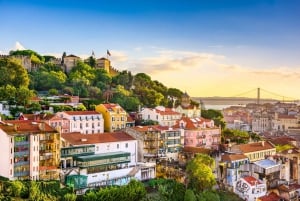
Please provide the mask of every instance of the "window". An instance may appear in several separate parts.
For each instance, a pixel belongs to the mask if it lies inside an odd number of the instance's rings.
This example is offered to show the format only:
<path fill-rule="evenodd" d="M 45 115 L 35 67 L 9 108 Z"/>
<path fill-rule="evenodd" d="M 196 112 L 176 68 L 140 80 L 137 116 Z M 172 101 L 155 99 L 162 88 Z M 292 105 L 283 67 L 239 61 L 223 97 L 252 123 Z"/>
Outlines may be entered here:
<path fill-rule="evenodd" d="M 119 149 L 119 144 L 117 144 L 117 149 Z"/>
<path fill-rule="evenodd" d="M 125 146 L 125 148 L 128 148 L 128 143 L 126 143 Z"/>

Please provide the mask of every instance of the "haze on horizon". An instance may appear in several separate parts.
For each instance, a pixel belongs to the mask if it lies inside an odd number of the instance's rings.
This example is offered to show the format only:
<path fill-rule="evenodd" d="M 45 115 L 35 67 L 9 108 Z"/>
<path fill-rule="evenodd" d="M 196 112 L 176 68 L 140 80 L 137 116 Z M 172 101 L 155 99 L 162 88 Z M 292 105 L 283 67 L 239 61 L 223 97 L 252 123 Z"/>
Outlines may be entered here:
<path fill-rule="evenodd" d="M 300 11 L 300 2 L 296 0 L 247 0 L 243 1 L 233 0 L 194 0 L 136 1 L 132 0 L 98 1 L 88 0 L 84 1 L 50 0 L 41 1 L 1 0 L 0 5 L 0 19 L 2 19 L 0 37 L 0 54 L 6 54 L 12 49 L 31 49 L 39 53 L 60 56 L 65 52 L 87 58 L 94 51 L 97 57 L 106 56 L 106 49 L 110 51 L 112 65 L 120 70 L 127 70 L 137 73 L 141 72 L 149 74 L 154 80 L 158 80 L 168 87 L 178 88 L 194 97 L 205 97 L 216 96 L 231 97 L 259 87 L 283 96 L 300 100 L 300 94 L 298 88 L 300 84 L 300 63 L 299 59 L 300 51 Z M 262 98 L 279 98 L 277 97 L 262 93 Z M 246 96 L 255 97 L 257 93 L 253 93 Z"/>

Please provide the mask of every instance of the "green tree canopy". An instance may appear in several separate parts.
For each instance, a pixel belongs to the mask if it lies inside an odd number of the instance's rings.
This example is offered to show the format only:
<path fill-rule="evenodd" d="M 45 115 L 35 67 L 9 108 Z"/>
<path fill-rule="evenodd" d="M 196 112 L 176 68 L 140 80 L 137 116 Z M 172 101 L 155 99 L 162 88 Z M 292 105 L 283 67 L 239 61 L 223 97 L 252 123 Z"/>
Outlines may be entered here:
<path fill-rule="evenodd" d="M 188 162 L 186 172 L 187 170 L 188 180 L 188 186 L 193 189 L 202 191 L 211 189 L 216 183 L 215 178 L 212 172 L 212 168 L 214 167 L 214 159 L 209 156 L 205 154 L 197 154 L 193 159 Z"/>
<path fill-rule="evenodd" d="M 11 85 L 17 88 L 22 87 L 20 86 L 28 87 L 29 85 L 29 77 L 27 72 L 17 59 L 7 58 L 0 58 L 0 86 Z"/>
<path fill-rule="evenodd" d="M 223 114 L 219 111 L 217 110 L 210 109 L 206 110 L 201 110 L 201 116 L 205 118 L 214 120 L 215 125 L 217 126 L 221 126 L 222 129 L 224 129 L 226 125 L 226 124 L 224 120 Z"/>
<path fill-rule="evenodd" d="M 10 51 L 9 55 L 10 54 L 12 56 L 28 56 L 32 59 L 36 61 L 32 61 L 34 62 L 43 63 L 45 61 L 44 57 L 39 54 L 36 52 L 32 50 L 17 50 L 15 51 Z"/>

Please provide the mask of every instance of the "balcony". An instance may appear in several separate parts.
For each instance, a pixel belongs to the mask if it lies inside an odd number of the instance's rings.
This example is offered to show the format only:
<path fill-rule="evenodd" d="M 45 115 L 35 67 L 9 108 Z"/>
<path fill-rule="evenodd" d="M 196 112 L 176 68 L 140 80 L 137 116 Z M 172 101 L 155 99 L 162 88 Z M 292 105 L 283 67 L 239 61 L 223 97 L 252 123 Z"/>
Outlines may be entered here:
<path fill-rule="evenodd" d="M 61 157 L 71 157 L 78 156 L 93 155 L 95 152 L 95 145 L 90 145 L 88 146 L 80 146 L 70 147 L 62 148 L 61 151 Z"/>
<path fill-rule="evenodd" d="M 29 145 L 29 141 L 16 141 L 14 142 L 15 146 L 24 145 Z"/>
<path fill-rule="evenodd" d="M 40 143 L 51 143 L 49 144 L 54 143 L 54 138 L 43 138 L 45 139 L 40 139 Z"/>
<path fill-rule="evenodd" d="M 154 145 L 146 145 L 145 144 L 144 149 L 157 149 L 158 147 Z"/>
<path fill-rule="evenodd" d="M 29 150 L 24 151 L 14 152 L 15 157 L 16 156 L 20 156 L 29 155 Z"/>
<path fill-rule="evenodd" d="M 25 176 L 29 176 L 29 171 L 22 171 L 20 172 L 14 172 L 14 177 L 20 177 Z"/>
<path fill-rule="evenodd" d="M 205 135 L 197 135 L 196 139 L 197 138 L 198 139 L 202 139 L 206 137 Z"/>
<path fill-rule="evenodd" d="M 17 166 L 29 165 L 29 161 L 17 161 L 19 162 L 15 162 L 14 164 L 15 168 Z"/>
<path fill-rule="evenodd" d="M 110 152 L 112 153 L 107 153 L 92 155 L 85 156 L 81 156 L 75 157 L 75 159 L 77 162 L 78 167 L 83 168 L 98 166 L 102 166 L 119 164 L 126 163 L 130 163 L 130 157 L 131 153 L 127 152 Z"/>
<path fill-rule="evenodd" d="M 200 143 L 196 144 L 196 147 L 203 147 L 207 144 L 205 143 Z"/>

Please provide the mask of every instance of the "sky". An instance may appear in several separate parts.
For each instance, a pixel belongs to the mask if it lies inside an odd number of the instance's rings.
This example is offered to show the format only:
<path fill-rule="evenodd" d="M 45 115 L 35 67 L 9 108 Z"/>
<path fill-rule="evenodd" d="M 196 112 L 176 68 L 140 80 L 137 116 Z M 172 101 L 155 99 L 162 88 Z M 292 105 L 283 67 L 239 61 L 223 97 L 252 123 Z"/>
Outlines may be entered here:
<path fill-rule="evenodd" d="M 296 0 L 150 0 L 86 0 L 82 1 L 56 0 L 0 0 L 0 54 L 7 54 L 10 50 L 21 49 L 31 49 L 43 55 L 54 55 L 61 58 L 62 53 L 73 54 L 84 58 L 90 56 L 94 52 L 97 58 L 106 57 L 107 49 L 111 54 L 110 58 L 112 66 L 120 70 L 127 70 L 133 73 L 145 73 L 151 76 L 152 80 L 157 80 L 170 88 L 177 88 L 194 97 L 209 97 L 213 96 L 238 97 L 244 96 L 251 97 L 256 97 L 255 88 L 261 88 L 261 98 L 294 99 L 300 99 L 300 1 Z"/>

